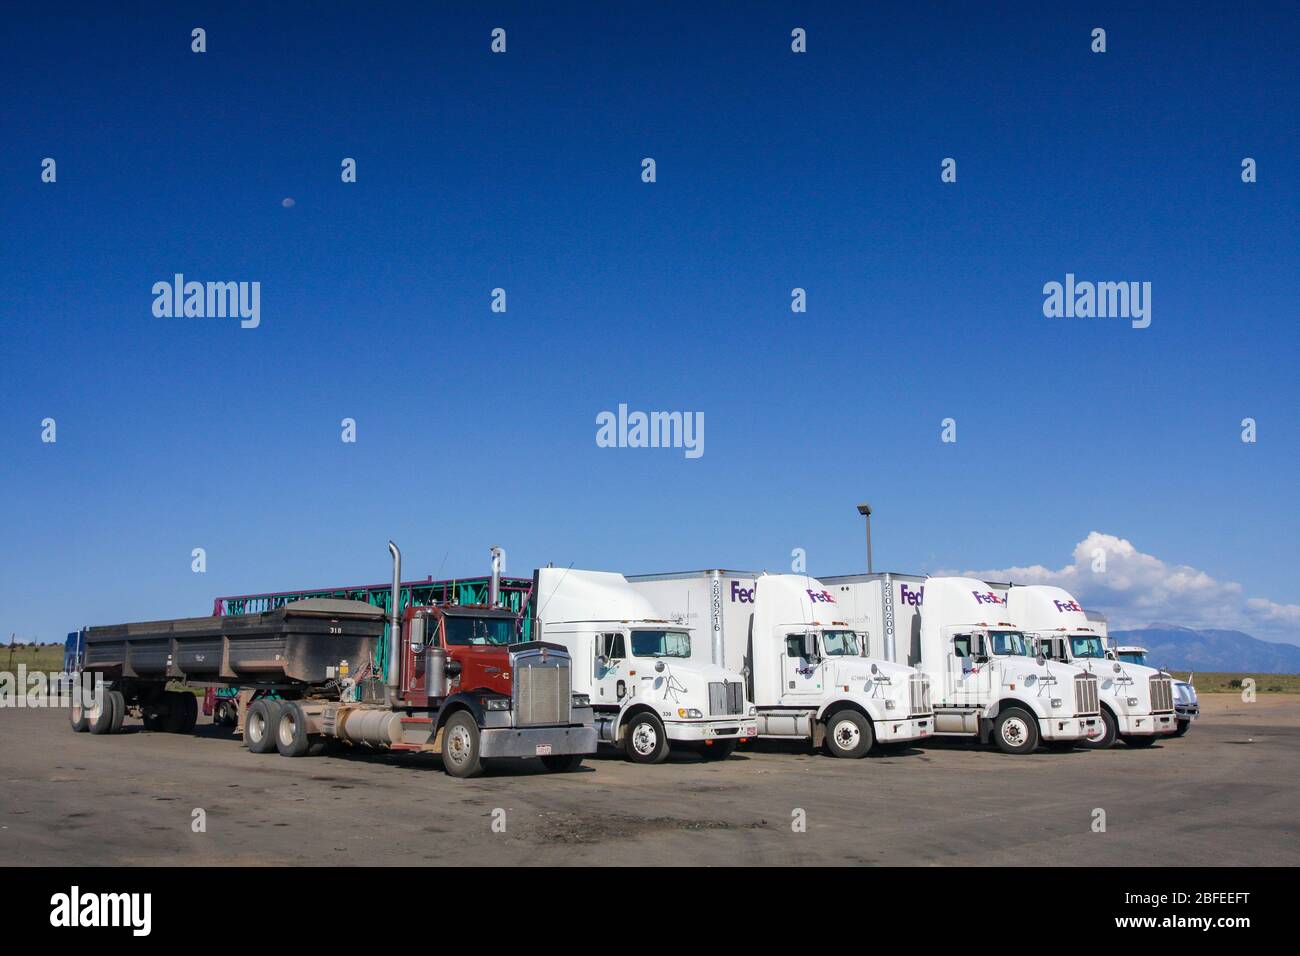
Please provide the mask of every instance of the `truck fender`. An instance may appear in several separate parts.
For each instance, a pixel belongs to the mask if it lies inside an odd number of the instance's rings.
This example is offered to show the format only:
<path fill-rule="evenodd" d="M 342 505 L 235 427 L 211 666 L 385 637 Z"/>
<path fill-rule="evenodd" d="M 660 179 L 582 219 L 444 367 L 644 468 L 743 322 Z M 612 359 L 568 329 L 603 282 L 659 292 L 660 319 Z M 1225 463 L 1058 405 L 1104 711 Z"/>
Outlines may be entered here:
<path fill-rule="evenodd" d="M 843 697 L 838 697 L 823 705 L 815 714 L 815 722 L 819 724 L 823 722 L 827 714 L 842 709 L 852 709 L 863 715 L 874 726 L 874 720 L 871 715 L 861 703 L 851 698 Z"/>
<path fill-rule="evenodd" d="M 621 707 L 616 717 L 612 733 L 612 742 L 617 746 L 626 721 L 632 714 L 643 711 L 648 711 L 654 714 L 662 723 L 665 719 L 661 712 L 651 703 L 643 699 L 630 697 Z"/>
<path fill-rule="evenodd" d="M 483 709 L 478 699 L 480 695 L 473 692 L 459 692 L 446 698 L 439 710 L 437 722 L 434 728 L 435 733 L 442 729 L 447 720 L 458 710 L 464 709 L 469 711 L 480 728 L 485 725 L 485 718 Z"/>

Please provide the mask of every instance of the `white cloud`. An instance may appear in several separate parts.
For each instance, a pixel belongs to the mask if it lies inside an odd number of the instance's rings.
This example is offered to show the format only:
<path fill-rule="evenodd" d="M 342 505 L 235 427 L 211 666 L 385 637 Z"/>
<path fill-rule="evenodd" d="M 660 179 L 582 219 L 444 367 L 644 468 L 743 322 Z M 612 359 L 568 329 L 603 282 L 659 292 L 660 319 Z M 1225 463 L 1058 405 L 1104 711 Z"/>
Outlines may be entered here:
<path fill-rule="evenodd" d="M 1136 549 L 1128 540 L 1094 531 L 1074 547 L 1072 562 L 1056 570 L 1039 565 L 967 572 L 970 576 L 992 581 L 1012 581 L 1019 584 L 1052 584 L 1066 589 L 1087 608 L 1105 612 L 1113 630 L 1164 622 L 1196 627 L 1239 629 L 1261 638 L 1296 643 L 1300 626 L 1300 604 L 1281 604 L 1259 597 L 1246 598 L 1241 583 L 1216 580 L 1205 572 L 1186 565 L 1173 565 Z"/>

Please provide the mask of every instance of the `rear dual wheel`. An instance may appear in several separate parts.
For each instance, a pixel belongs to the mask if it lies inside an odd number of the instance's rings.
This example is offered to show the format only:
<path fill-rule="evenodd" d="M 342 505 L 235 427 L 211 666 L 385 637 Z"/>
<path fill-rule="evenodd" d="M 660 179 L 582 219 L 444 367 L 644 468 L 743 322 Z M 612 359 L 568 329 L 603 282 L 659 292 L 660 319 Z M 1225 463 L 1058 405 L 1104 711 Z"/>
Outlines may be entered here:
<path fill-rule="evenodd" d="M 258 698 L 248 709 L 245 720 L 244 739 L 245 745 L 250 752 L 258 754 L 269 753 L 277 748 L 277 729 L 279 722 L 281 701 L 265 698 Z"/>
<path fill-rule="evenodd" d="M 295 701 L 283 702 L 280 710 L 275 739 L 276 748 L 282 756 L 293 757 L 307 756 L 313 742 L 308 731 L 308 719 L 301 705 Z"/>

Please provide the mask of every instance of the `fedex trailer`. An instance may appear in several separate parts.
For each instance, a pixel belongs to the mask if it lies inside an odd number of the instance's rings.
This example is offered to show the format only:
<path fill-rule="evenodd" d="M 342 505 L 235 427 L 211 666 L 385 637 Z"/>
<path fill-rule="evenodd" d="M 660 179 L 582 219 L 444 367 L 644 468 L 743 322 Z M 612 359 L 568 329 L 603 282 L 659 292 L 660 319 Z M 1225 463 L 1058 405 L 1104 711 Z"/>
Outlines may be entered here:
<path fill-rule="evenodd" d="M 756 735 L 755 712 L 745 694 L 741 675 L 714 664 L 708 643 L 701 645 L 690 626 L 669 622 L 619 573 L 544 567 L 535 573 L 532 601 L 535 639 L 565 647 L 572 661 L 573 690 L 591 700 L 599 742 L 622 749 L 633 763 L 659 763 L 667 758 L 671 746 L 693 749 L 706 759 L 725 759 L 739 742 Z"/>
<path fill-rule="evenodd" d="M 714 663 L 745 675 L 748 695 L 755 705 L 759 738 L 805 739 L 839 757 L 862 757 L 877 744 L 902 744 L 927 738 L 932 730 L 928 682 L 912 668 L 867 657 L 860 635 L 846 622 L 834 595 L 817 579 L 795 574 L 757 574 L 721 570 L 628 576 L 630 584 L 649 599 L 661 616 L 690 625 L 709 636 Z"/>
<path fill-rule="evenodd" d="M 1147 747 L 1160 737 L 1176 730 L 1171 676 L 1156 669 L 1107 659 L 1105 634 L 1099 632 L 1082 607 L 1070 593 L 1059 587 L 1040 585 L 990 585 L 991 589 L 1005 599 L 1009 621 L 1036 639 L 1038 652 L 1048 659 L 1080 667 L 1096 676 L 1099 684 L 1102 732 L 1085 745 L 1103 749 L 1112 746 L 1117 739 L 1133 747 Z"/>
<path fill-rule="evenodd" d="M 1100 732 L 1097 679 L 1079 667 L 1039 658 L 1026 635 L 1009 621 L 1004 599 L 983 582 L 969 578 L 883 573 L 826 577 L 822 581 L 836 598 L 851 626 L 866 633 L 887 659 L 921 669 L 928 676 L 933 695 L 935 736 L 973 736 L 1010 754 L 1030 753 L 1043 741 L 1051 749 L 1069 749 Z"/>

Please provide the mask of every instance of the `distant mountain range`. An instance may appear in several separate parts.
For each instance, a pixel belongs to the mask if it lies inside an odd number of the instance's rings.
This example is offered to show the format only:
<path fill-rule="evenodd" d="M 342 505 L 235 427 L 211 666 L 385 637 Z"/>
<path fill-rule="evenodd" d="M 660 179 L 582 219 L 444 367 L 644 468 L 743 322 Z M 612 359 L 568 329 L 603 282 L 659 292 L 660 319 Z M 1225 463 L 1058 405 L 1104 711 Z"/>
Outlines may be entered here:
<path fill-rule="evenodd" d="M 1147 647 L 1148 663 L 1171 670 L 1184 671 L 1259 673 L 1300 673 L 1300 646 L 1263 641 L 1239 631 L 1211 629 L 1201 630 L 1166 624 L 1155 624 L 1142 629 L 1110 632 L 1110 636 L 1119 644 L 1133 644 Z"/>

